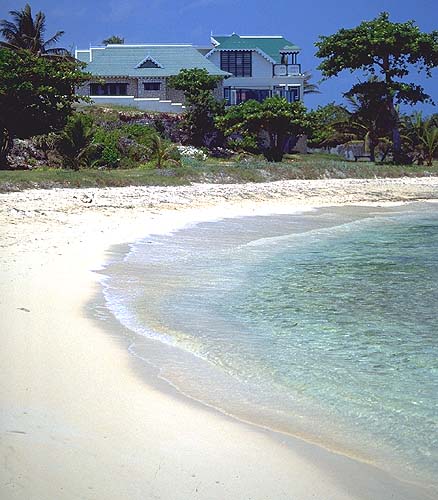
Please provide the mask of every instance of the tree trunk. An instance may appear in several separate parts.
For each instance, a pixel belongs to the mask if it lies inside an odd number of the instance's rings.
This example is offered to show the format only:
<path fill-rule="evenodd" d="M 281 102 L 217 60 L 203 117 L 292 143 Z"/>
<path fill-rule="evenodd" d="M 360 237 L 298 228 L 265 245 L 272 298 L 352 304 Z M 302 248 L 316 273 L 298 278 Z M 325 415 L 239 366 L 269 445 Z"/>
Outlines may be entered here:
<path fill-rule="evenodd" d="M 392 134 L 393 146 L 393 155 L 394 161 L 397 165 L 397 163 L 402 163 L 401 141 L 400 133 L 397 121 L 393 124 Z"/>
<path fill-rule="evenodd" d="M 401 139 L 399 127 L 399 117 L 394 105 L 394 101 L 392 96 L 388 94 L 388 110 L 390 114 L 391 120 L 393 152 L 393 160 L 395 164 L 403 163 L 402 158 L 401 143 Z"/>

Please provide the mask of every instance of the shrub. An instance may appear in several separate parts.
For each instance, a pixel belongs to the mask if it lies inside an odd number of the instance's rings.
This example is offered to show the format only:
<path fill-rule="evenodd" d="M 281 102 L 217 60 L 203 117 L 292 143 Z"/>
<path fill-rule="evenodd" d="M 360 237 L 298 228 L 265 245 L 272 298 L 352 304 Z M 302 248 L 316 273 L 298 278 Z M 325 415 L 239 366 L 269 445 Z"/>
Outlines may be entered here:
<path fill-rule="evenodd" d="M 78 170 L 82 167 L 89 166 L 92 157 L 92 153 L 96 151 L 96 146 L 93 142 L 94 136 L 93 121 L 91 117 L 80 113 L 71 117 L 60 136 L 57 147 L 63 159 L 63 166 L 74 170 Z"/>

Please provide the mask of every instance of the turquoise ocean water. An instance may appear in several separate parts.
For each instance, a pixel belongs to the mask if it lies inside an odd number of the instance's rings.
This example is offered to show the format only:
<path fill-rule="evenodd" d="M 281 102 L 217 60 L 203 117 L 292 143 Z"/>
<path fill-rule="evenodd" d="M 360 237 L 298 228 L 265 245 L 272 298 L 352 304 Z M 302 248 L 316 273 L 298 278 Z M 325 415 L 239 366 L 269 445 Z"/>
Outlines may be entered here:
<path fill-rule="evenodd" d="M 131 246 L 128 252 L 117 252 L 105 271 L 104 292 L 109 309 L 133 334 L 131 352 L 157 368 L 161 377 L 185 394 L 243 420 L 298 436 L 376 465 L 400 477 L 437 486 L 438 445 L 438 204 L 412 204 L 394 208 L 347 207 L 316 210 L 299 214 L 259 216 L 202 223 L 165 236 L 152 236 Z"/>

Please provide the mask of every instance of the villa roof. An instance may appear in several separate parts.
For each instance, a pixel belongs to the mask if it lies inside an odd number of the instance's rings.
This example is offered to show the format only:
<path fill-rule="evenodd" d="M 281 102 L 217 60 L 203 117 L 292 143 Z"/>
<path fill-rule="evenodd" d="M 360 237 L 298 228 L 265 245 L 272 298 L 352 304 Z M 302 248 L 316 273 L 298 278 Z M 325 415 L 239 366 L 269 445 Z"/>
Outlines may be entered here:
<path fill-rule="evenodd" d="M 261 53 L 269 60 L 274 63 L 281 63 L 281 52 L 299 52 L 301 48 L 286 39 L 282 36 L 240 36 L 234 33 L 232 35 L 222 36 L 212 36 L 212 40 L 216 46 L 211 52 L 219 50 L 252 50 Z"/>
<path fill-rule="evenodd" d="M 104 47 L 98 47 L 76 51 L 76 57 L 87 64 L 86 70 L 92 74 L 98 76 L 155 77 L 162 77 L 176 75 L 183 69 L 199 68 L 205 69 L 212 75 L 228 76 L 228 73 L 221 70 L 207 59 L 193 45 L 108 45 Z M 144 64 L 147 60 L 150 64 Z"/>

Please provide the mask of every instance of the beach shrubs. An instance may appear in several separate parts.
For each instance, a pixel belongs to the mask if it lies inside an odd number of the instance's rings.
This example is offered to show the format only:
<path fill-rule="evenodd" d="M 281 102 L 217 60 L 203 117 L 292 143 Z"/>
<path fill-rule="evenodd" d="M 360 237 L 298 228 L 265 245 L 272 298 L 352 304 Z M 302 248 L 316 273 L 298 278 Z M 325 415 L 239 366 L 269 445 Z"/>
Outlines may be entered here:
<path fill-rule="evenodd" d="M 213 92 L 217 87 L 222 78 L 221 76 L 210 75 L 206 69 L 195 68 L 191 69 L 182 69 L 178 75 L 169 78 L 169 86 L 184 93 L 186 108 L 181 126 L 182 130 L 187 134 L 187 138 L 188 144 L 198 147 L 214 147 L 222 144 L 222 135 L 220 131 L 216 126 L 215 121 L 216 116 L 223 114 L 224 110 L 224 102 L 216 99 Z"/>
<path fill-rule="evenodd" d="M 150 156 L 152 161 L 156 168 L 161 169 L 167 166 L 180 166 L 180 156 L 178 151 L 176 147 L 171 143 L 163 139 L 160 136 L 156 135 L 152 137 L 151 145 L 149 149 Z"/>
<path fill-rule="evenodd" d="M 58 136 L 57 147 L 63 159 L 63 167 L 75 170 L 89 166 L 92 158 L 93 153 L 97 154 L 97 146 L 94 142 L 94 130 L 91 117 L 81 114 L 75 114 L 68 122 L 62 133 Z"/>
<path fill-rule="evenodd" d="M 257 137 L 258 146 L 266 159 L 271 162 L 280 162 L 287 151 L 292 138 L 305 134 L 310 129 L 311 121 L 302 102 L 289 103 L 286 99 L 275 96 L 260 102 L 253 100 L 249 100 L 236 106 L 230 107 L 224 115 L 216 118 L 216 123 L 226 136 L 232 136 L 239 133 L 243 138 L 250 136 Z"/>

